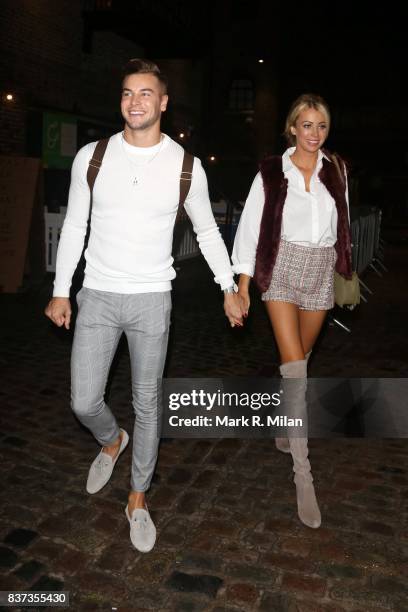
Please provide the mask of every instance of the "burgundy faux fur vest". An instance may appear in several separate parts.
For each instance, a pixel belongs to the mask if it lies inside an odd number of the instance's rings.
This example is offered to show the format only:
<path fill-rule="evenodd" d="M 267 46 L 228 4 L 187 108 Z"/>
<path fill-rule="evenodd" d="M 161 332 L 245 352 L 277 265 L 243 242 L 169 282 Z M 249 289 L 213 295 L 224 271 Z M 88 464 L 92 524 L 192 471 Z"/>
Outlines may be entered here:
<path fill-rule="evenodd" d="M 265 292 L 269 287 L 280 241 L 283 207 L 287 196 L 288 182 L 283 173 L 281 156 L 272 156 L 263 160 L 260 165 L 260 170 L 263 181 L 265 200 L 256 255 L 256 260 L 254 276 L 254 281 L 260 292 Z M 335 247 L 337 254 L 336 271 L 347 279 L 351 278 L 352 271 L 351 260 L 351 248 L 350 233 L 344 184 L 341 179 L 334 163 L 323 157 L 323 164 L 318 176 L 335 201 L 338 215 L 337 230 L 337 240 Z M 325 150 L 325 154 L 329 157 L 329 153 Z"/>

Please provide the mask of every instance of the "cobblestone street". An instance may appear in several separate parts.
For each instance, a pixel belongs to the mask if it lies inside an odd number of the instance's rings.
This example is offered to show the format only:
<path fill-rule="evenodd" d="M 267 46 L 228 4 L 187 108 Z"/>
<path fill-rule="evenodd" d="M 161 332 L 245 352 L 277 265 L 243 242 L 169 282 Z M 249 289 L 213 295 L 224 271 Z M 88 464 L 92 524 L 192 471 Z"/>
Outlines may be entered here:
<path fill-rule="evenodd" d="M 271 440 L 163 440 L 148 503 L 159 534 L 153 552 L 141 555 L 130 544 L 128 523 L 124 514 L 130 476 L 130 449 L 119 460 L 109 485 L 92 497 L 84 491 L 88 468 L 99 449 L 90 434 L 78 424 L 69 407 L 69 364 L 72 333 L 53 328 L 42 313 L 51 291 L 51 277 L 46 282 L 20 295 L 0 295 L 1 333 L 1 440 L 0 590 L 69 590 L 72 610 L 171 611 L 353 612 L 408 611 L 408 439 L 343 439 L 310 441 L 310 454 L 318 499 L 322 512 L 322 528 L 315 530 L 304 527 L 297 517 L 291 458 L 276 451 Z M 230 329 L 223 314 L 221 294 L 201 258 L 181 264 L 173 291 L 173 321 L 166 370 L 167 377 L 276 376 L 279 363 L 268 320 L 259 299 L 254 294 L 250 318 L 245 329 Z M 372 270 L 363 278 L 375 294 L 353 312 L 338 312 L 339 318 L 352 328 L 352 334 L 327 323 L 311 360 L 310 376 L 357 377 L 408 377 L 406 264 L 408 248 L 403 240 L 387 246 L 386 263 L 390 271 L 380 278 Z M 108 392 L 110 406 L 125 430 L 132 431 L 129 361 L 124 342 L 115 361 Z"/>

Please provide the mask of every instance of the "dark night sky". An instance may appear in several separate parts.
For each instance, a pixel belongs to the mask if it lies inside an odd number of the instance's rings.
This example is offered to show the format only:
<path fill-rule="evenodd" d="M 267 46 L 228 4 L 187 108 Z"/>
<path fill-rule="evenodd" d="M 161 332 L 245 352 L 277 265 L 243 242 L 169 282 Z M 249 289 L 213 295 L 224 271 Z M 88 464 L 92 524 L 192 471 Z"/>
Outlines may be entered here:
<path fill-rule="evenodd" d="M 304 88 L 318 90 L 324 95 L 335 96 L 339 103 L 348 103 L 352 97 L 357 104 L 373 103 L 387 106 L 400 102 L 405 82 L 404 76 L 407 68 L 407 31 L 408 11 L 406 2 L 387 2 L 383 3 L 351 1 L 269 2 L 262 0 L 225 0 L 193 3 L 183 0 L 155 3 L 113 0 L 114 12 L 94 17 L 94 26 L 115 30 L 145 47 L 147 57 L 204 57 L 209 54 L 215 40 L 222 44 L 223 33 L 233 34 L 232 42 L 237 54 L 243 56 L 263 57 L 273 62 L 284 91 L 291 99 L 293 91 Z M 174 25 L 169 27 L 169 15 Z"/>

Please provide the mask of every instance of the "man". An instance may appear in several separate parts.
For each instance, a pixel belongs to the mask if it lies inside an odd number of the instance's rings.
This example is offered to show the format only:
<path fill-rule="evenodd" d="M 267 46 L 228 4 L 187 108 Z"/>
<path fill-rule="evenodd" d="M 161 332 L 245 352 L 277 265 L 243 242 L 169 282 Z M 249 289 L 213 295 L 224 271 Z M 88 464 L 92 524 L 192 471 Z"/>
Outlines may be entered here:
<path fill-rule="evenodd" d="M 155 64 L 149 61 L 133 59 L 125 67 L 122 85 L 121 113 L 125 122 L 124 131 L 111 136 L 94 186 L 90 236 L 85 255 L 86 267 L 83 287 L 77 297 L 79 307 L 71 359 L 72 408 L 78 418 L 92 433 L 103 448 L 90 467 L 86 490 L 92 494 L 98 492 L 109 480 L 117 460 L 128 444 L 129 436 L 117 423 L 104 400 L 107 377 L 121 334 L 126 332 L 131 360 L 133 405 L 135 411 L 131 487 L 125 512 L 130 524 L 130 539 L 137 549 L 146 553 L 154 547 L 156 531 L 146 506 L 145 493 L 149 488 L 158 454 L 157 419 L 157 379 L 162 377 L 167 347 L 171 304 L 171 281 L 175 276 L 171 251 L 173 230 L 178 206 L 180 178 L 184 151 L 180 145 L 161 132 L 160 121 L 168 102 L 166 79 Z M 69 328 L 71 315 L 69 292 L 72 278 L 83 249 L 90 206 L 90 190 L 85 177 L 97 143 L 90 143 L 79 151 L 73 163 L 67 213 L 61 235 L 58 251 L 53 296 L 44 313 L 57 325 Z M 229 258 L 212 213 L 205 174 L 198 159 L 194 158 L 191 186 L 185 204 L 185 209 L 193 224 L 201 250 L 224 293 L 224 310 L 232 326 L 242 324 L 242 313 L 235 292 Z"/>

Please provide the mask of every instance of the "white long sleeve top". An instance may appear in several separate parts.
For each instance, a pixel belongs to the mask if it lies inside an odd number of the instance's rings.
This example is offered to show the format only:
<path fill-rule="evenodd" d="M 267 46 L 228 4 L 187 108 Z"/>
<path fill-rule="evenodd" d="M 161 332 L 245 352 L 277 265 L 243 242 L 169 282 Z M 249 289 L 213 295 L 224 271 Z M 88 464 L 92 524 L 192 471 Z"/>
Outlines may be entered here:
<path fill-rule="evenodd" d="M 295 152 L 295 147 L 289 147 L 282 156 L 282 169 L 285 177 L 288 181 L 288 188 L 282 215 L 281 238 L 286 241 L 309 247 L 324 247 L 333 246 L 337 240 L 337 211 L 335 202 L 318 176 L 321 169 L 323 155 L 332 163 L 320 149 L 315 170 L 310 181 L 310 192 L 307 192 L 303 175 L 289 157 Z M 235 239 L 232 256 L 234 272 L 238 274 L 242 273 L 252 277 L 254 273 L 256 253 L 265 198 L 261 174 L 257 173 L 253 182 L 241 216 Z M 346 187 L 346 198 L 348 207 L 348 191 Z"/>
<path fill-rule="evenodd" d="M 144 148 L 135 147 L 125 142 L 122 131 L 111 137 L 94 187 L 90 236 L 85 255 L 86 263 L 84 287 L 118 293 L 134 293 L 164 291 L 171 289 L 171 280 L 176 276 L 171 253 L 174 224 L 179 202 L 180 175 L 184 151 L 182 147 L 166 135 L 157 146 Z M 77 154 L 73 163 L 67 211 L 58 248 L 53 296 L 68 297 L 72 278 L 83 249 L 90 206 L 90 193 L 86 178 L 89 163 L 96 145 L 95 141 L 83 147 Z M 209 196 L 206 176 L 199 159 L 194 158 L 192 182 L 185 204 L 185 209 L 191 220 L 201 250 L 222 289 L 233 284 L 233 275 L 228 254 L 213 216 Z"/>

